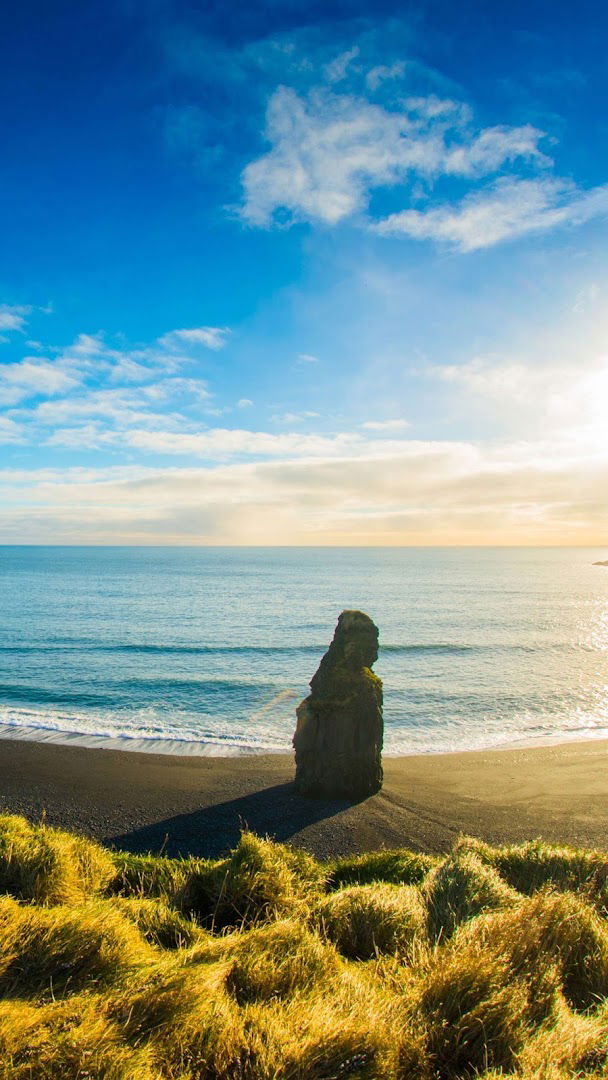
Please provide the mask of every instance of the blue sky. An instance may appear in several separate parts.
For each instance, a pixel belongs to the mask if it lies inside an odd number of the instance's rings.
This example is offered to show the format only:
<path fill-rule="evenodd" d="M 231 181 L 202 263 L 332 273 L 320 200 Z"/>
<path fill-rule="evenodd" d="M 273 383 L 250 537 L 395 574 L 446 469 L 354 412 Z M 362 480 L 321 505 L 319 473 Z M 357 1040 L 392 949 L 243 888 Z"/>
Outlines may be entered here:
<path fill-rule="evenodd" d="M 25 3 L 3 14 L 0 72 L 3 130 L 0 283 L 0 543 L 603 543 L 607 535 L 608 383 L 606 295 L 608 280 L 608 126 L 605 63 L 608 17 L 596 2 L 503 4 L 275 3 L 227 6 L 125 1 L 116 3 Z"/>

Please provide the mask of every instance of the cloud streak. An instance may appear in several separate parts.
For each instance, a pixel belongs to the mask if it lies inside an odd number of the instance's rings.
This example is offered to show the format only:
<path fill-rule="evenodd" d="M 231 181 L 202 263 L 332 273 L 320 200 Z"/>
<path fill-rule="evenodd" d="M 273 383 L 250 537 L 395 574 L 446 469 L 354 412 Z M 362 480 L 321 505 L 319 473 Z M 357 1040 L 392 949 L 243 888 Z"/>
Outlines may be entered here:
<path fill-rule="evenodd" d="M 459 203 L 441 205 L 423 210 L 411 209 L 394 214 L 374 224 L 375 231 L 384 236 L 407 236 L 420 240 L 434 240 L 463 252 L 470 252 L 530 234 L 542 233 L 557 227 L 573 227 L 597 218 L 608 216 L 608 183 L 586 191 L 578 190 L 575 185 L 558 179 L 546 178 L 531 180 L 504 178 L 488 188 L 468 195 Z"/>
<path fill-rule="evenodd" d="M 32 311 L 31 306 L 19 306 L 3 304 L 0 307 L 0 332 L 13 331 L 23 331 L 25 328 L 27 315 Z"/>
<path fill-rule="evenodd" d="M 179 469 L 130 467 L 83 470 L 0 470 L 0 540 L 9 541 L 97 542 L 406 544 L 413 543 L 598 543 L 608 524 L 608 506 L 596 496 L 608 484 L 608 453 L 591 455 L 556 441 L 539 446 L 515 443 L 496 448 L 474 444 L 408 441 L 380 458 L 372 451 L 354 456 L 346 452 L 337 457 Z"/>
<path fill-rule="evenodd" d="M 159 339 L 160 345 L 167 348 L 184 347 L 189 347 L 201 345 L 214 351 L 218 351 L 226 345 L 230 329 L 223 327 L 204 326 L 187 329 L 179 329 L 171 331 Z"/>

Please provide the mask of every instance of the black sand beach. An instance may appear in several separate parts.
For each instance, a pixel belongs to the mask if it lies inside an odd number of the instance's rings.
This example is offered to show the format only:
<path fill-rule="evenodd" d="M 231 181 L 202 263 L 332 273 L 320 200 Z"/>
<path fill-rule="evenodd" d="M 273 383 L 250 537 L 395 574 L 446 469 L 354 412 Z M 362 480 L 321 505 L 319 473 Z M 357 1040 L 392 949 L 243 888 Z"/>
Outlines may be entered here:
<path fill-rule="evenodd" d="M 438 852 L 447 850 L 460 832 L 497 844 L 539 837 L 551 842 L 608 849 L 608 741 L 580 742 L 532 748 L 392 758 L 385 759 L 385 784 L 380 793 L 358 804 L 309 800 L 297 796 L 292 788 L 293 759 L 286 755 L 250 756 L 235 758 L 184 757 L 1 740 L 0 809 L 61 826 L 127 850 L 218 856 L 236 843 L 241 826 L 303 848 L 320 858 L 392 847 Z"/>

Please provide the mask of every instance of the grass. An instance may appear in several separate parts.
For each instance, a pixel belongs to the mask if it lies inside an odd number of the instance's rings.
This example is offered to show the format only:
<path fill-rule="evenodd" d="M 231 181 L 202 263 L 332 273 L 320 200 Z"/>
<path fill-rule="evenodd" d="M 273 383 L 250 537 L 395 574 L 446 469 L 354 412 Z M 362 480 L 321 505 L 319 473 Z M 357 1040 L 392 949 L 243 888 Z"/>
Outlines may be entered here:
<path fill-rule="evenodd" d="M 473 852 L 458 849 L 427 874 L 422 890 L 426 902 L 428 930 L 431 939 L 437 940 L 449 938 L 459 925 L 477 915 L 492 910 L 515 905 L 519 894 L 504 881 L 493 867 L 485 863 Z"/>
<path fill-rule="evenodd" d="M 444 859 L 401 850 L 318 863 L 310 857 L 246 832 L 225 860 L 175 859 L 108 852 L 84 839 L 12 816 L 0 817 L 0 1080 L 366 1080 L 500 1080 L 598 1080 L 608 1074 L 608 980 L 607 857 L 601 853 L 549 846 L 539 841 L 496 849 L 464 837 Z"/>
<path fill-rule="evenodd" d="M 350 886 L 327 895 L 316 906 L 313 917 L 320 935 L 334 943 L 341 954 L 353 960 L 369 960 L 378 955 L 394 955 L 406 961 L 427 945 L 426 914 L 419 889 L 414 886 L 399 886 L 387 883 L 377 883 L 373 885 Z"/>

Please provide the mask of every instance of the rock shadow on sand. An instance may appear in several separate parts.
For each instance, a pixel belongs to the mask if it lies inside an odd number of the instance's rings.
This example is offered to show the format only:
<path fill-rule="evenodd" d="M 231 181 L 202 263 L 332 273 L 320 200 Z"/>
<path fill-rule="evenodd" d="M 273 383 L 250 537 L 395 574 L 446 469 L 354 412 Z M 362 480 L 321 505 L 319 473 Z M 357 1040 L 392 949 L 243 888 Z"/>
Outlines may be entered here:
<path fill-rule="evenodd" d="M 109 841 L 116 848 L 136 853 L 160 853 L 173 857 L 185 855 L 213 858 L 221 857 L 237 844 L 242 830 L 247 829 L 280 842 L 287 841 L 307 827 L 343 812 L 354 804 L 349 800 L 313 800 L 297 795 L 293 782 L 276 785 L 241 797 L 148 824 L 123 834 L 111 837 Z"/>

